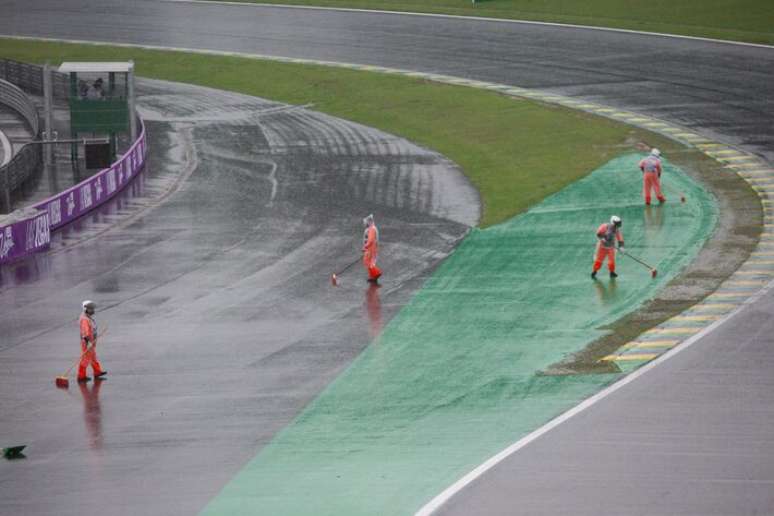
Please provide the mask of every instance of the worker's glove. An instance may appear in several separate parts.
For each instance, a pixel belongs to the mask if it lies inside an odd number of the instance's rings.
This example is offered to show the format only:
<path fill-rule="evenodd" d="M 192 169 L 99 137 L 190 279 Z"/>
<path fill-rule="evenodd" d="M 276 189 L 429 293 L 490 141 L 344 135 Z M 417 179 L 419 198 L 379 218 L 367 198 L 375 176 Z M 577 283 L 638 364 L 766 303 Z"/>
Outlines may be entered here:
<path fill-rule="evenodd" d="M 618 248 L 619 252 L 621 252 L 621 253 L 625 254 L 625 248 L 621 246 L 621 247 Z"/>

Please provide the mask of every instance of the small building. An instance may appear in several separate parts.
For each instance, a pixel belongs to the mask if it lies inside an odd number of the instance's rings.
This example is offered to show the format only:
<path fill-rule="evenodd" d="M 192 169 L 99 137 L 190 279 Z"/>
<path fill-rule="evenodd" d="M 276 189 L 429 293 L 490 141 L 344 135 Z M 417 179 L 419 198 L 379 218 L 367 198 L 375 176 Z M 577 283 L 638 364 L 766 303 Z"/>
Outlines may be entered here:
<path fill-rule="evenodd" d="M 132 142 L 136 138 L 137 128 L 136 119 L 129 114 L 135 113 L 134 98 L 134 62 L 63 62 L 57 71 L 70 75 L 70 91 L 69 100 L 71 127 L 71 137 L 77 141 L 79 134 L 87 133 L 92 136 L 105 135 L 109 142 L 108 152 L 110 161 L 116 160 L 117 134 L 128 132 Z M 78 145 L 74 142 L 71 147 L 71 158 L 77 165 L 78 155 Z"/>

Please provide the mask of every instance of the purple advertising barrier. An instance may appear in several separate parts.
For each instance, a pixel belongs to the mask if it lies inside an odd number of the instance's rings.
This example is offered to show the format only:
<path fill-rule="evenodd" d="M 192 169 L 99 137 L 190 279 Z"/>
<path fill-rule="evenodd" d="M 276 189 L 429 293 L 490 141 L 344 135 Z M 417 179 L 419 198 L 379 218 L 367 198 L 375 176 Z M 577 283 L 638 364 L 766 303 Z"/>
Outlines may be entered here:
<path fill-rule="evenodd" d="M 0 227 L 0 265 L 25 257 L 49 247 L 51 231 L 61 228 L 103 204 L 120 192 L 144 167 L 147 155 L 147 146 L 145 126 L 140 119 L 140 135 L 124 155 L 108 168 L 100 171 L 93 176 L 66 190 L 34 206 L 42 212 L 29 218 Z"/>
<path fill-rule="evenodd" d="M 146 134 L 144 124 L 140 121 L 140 134 L 138 138 L 125 154 L 108 168 L 102 170 L 86 180 L 34 206 L 48 212 L 52 231 L 60 228 L 100 206 L 120 192 L 142 169 L 145 163 L 147 152 Z"/>
<path fill-rule="evenodd" d="M 38 215 L 0 227 L 0 264 L 10 262 L 48 248 L 50 241 L 50 229 L 48 213 L 40 212 Z"/>

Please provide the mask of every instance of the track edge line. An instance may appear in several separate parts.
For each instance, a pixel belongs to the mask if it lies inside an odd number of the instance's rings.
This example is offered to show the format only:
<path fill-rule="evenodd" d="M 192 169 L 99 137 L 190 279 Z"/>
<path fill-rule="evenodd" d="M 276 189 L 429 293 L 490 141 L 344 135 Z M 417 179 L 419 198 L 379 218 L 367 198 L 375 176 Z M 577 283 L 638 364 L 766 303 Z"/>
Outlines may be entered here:
<path fill-rule="evenodd" d="M 490 458 L 462 477 L 418 510 L 414 516 L 429 516 L 439 509 L 454 496 L 498 464 L 540 437 L 614 393 L 689 347 L 718 328 L 774 288 L 774 280 L 771 280 L 766 286 L 747 299 L 738 307 L 734 310 L 660 356 L 627 375 L 563 413 L 548 422 L 520 439 Z"/>

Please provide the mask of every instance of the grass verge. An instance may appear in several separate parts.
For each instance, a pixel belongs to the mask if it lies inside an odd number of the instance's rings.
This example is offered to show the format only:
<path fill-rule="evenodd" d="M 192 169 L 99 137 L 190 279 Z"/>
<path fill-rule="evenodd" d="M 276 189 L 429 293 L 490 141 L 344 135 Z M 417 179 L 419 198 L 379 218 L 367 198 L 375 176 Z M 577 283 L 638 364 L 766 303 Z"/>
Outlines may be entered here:
<path fill-rule="evenodd" d="M 459 164 L 480 193 L 483 207 L 481 226 L 485 227 L 508 219 L 587 174 L 621 152 L 632 149 L 629 142 L 637 139 L 636 131 L 622 124 L 580 112 L 518 99 L 483 90 L 440 84 L 420 79 L 327 67 L 283 63 L 240 57 L 229 57 L 117 47 L 0 39 L 0 57 L 38 63 L 49 60 L 53 65 L 65 60 L 111 61 L 133 59 L 139 76 L 196 84 L 243 93 L 295 104 L 313 103 L 316 110 L 381 129 L 437 151 Z"/>
<path fill-rule="evenodd" d="M 367 9 L 475 16 L 584 25 L 722 39 L 770 45 L 774 44 L 774 3 L 769 0 L 682 0 L 678 2 L 666 0 L 641 1 L 591 0 L 570 2 L 562 0 L 479 0 L 474 3 L 469 0 L 269 0 L 235 0 L 240 2 Z"/>

